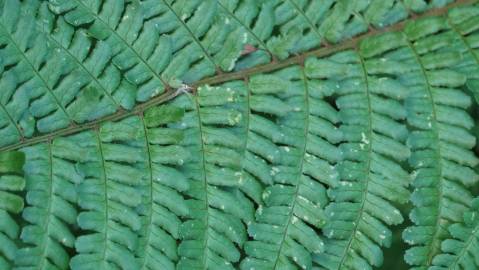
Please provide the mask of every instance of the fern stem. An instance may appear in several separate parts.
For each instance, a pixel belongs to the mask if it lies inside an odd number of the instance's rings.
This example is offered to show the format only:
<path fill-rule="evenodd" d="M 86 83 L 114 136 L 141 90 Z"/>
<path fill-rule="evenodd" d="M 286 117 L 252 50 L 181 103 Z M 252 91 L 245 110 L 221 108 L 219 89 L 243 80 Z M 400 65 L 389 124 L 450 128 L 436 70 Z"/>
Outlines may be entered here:
<path fill-rule="evenodd" d="M 55 138 L 73 134 L 86 130 L 95 129 L 99 127 L 102 123 L 111 121 L 115 121 L 123 119 L 136 114 L 141 114 L 147 109 L 170 100 L 181 94 L 181 93 L 173 89 L 171 89 L 165 93 L 157 98 L 151 100 L 147 102 L 140 104 L 130 111 L 120 110 L 115 113 L 99 119 L 89 122 L 85 123 L 81 125 L 73 126 L 63 129 L 58 130 L 47 134 L 38 136 L 31 138 L 25 139 L 21 142 L 4 147 L 0 148 L 0 152 L 9 151 L 15 149 L 23 148 L 23 147 L 36 144 L 44 141 L 51 140 L 55 139 Z"/>
<path fill-rule="evenodd" d="M 356 48 L 360 41 L 369 37 L 388 32 L 402 30 L 407 22 L 411 20 L 419 20 L 423 18 L 446 14 L 451 9 L 459 6 L 463 6 L 473 4 L 479 1 L 479 0 L 458 0 L 441 8 L 433 9 L 420 15 L 416 15 L 411 12 L 409 18 L 403 21 L 385 28 L 377 29 L 370 29 L 369 32 L 364 33 L 341 43 L 333 45 L 330 47 L 324 47 L 308 51 L 292 57 L 280 62 L 270 62 L 270 63 L 234 72 L 202 79 L 194 84 L 196 86 L 207 84 L 213 85 L 227 81 L 239 79 L 258 73 L 268 72 L 283 68 L 291 65 L 300 64 L 302 59 L 310 57 L 322 57 L 327 56 L 339 51 Z"/>

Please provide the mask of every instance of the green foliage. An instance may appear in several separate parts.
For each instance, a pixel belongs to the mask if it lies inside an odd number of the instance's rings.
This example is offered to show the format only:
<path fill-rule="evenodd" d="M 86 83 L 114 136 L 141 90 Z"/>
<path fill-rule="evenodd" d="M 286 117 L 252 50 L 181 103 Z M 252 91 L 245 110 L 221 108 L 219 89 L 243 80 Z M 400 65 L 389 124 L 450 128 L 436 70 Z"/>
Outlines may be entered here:
<path fill-rule="evenodd" d="M 445 269 L 455 269 L 459 268 L 466 269 L 476 269 L 479 265 L 477 258 L 478 254 L 478 243 L 479 221 L 478 217 L 479 203 L 479 198 L 475 198 L 471 203 L 472 205 L 470 209 L 464 213 L 463 219 L 461 222 L 450 225 L 448 230 L 453 238 L 444 240 L 441 245 L 442 253 L 436 256 L 433 260 L 433 267 L 430 268 L 434 270 Z"/>
<path fill-rule="evenodd" d="M 184 117 L 176 126 L 184 129 L 184 139 L 182 143 L 186 151 L 185 158 L 179 163 L 184 163 L 184 173 L 189 179 L 191 186 L 187 193 L 190 212 L 186 220 L 180 227 L 180 235 L 183 240 L 177 249 L 181 258 L 176 269 L 232 269 L 231 263 L 240 261 L 240 251 L 238 246 L 242 246 L 246 238 L 246 229 L 244 224 L 253 220 L 253 205 L 241 190 L 241 177 L 240 173 L 241 153 L 244 149 L 245 127 L 241 112 L 244 108 L 244 92 L 242 88 L 231 88 L 227 85 L 213 88 L 207 87 L 198 89 L 198 96 L 184 96 L 172 104 L 185 111 Z M 193 153 L 204 153 L 197 156 Z"/>
<path fill-rule="evenodd" d="M 310 76 L 320 79 L 333 90 L 337 96 L 336 103 L 339 108 L 340 129 L 344 137 L 339 147 L 342 155 L 337 167 L 341 181 L 330 188 L 329 197 L 334 201 L 326 207 L 326 212 L 330 220 L 323 231 L 330 240 L 326 246 L 326 252 L 317 256 L 318 263 L 329 269 L 340 269 L 344 268 L 363 269 L 382 265 L 383 260 L 380 246 L 390 247 L 392 233 L 385 225 L 396 225 L 402 223 L 403 219 L 399 211 L 390 202 L 405 203 L 410 195 L 406 188 L 410 182 L 408 173 L 398 164 L 409 157 L 410 151 L 405 145 L 408 132 L 404 124 L 398 122 L 406 118 L 405 110 L 400 102 L 407 96 L 407 89 L 398 82 L 385 75 L 387 71 L 378 72 L 374 67 L 383 52 L 382 45 L 401 36 L 395 33 L 365 40 L 361 45 L 360 52 L 346 51 L 324 59 L 309 59 L 306 63 L 306 68 L 311 71 Z"/>
<path fill-rule="evenodd" d="M 67 249 L 73 247 L 75 239 L 70 226 L 76 223 L 77 212 L 73 203 L 77 202 L 75 186 L 81 179 L 75 171 L 74 164 L 63 159 L 62 151 L 65 150 L 55 144 L 43 144 L 21 149 L 26 155 L 26 161 L 23 167 L 26 181 L 26 206 L 22 213 L 23 220 L 29 222 L 23 226 L 20 237 L 24 245 L 18 252 L 14 263 L 19 269 L 30 267 L 42 269 L 55 267 L 66 268 L 69 263 L 69 257 Z"/>
<path fill-rule="evenodd" d="M 250 77 L 248 88 L 250 92 L 249 99 L 250 109 L 249 116 L 249 131 L 244 166 L 246 175 L 257 179 L 265 185 L 255 216 L 255 221 L 248 226 L 248 233 L 255 240 L 246 242 L 244 247 L 247 257 L 241 262 L 241 269 L 285 269 L 298 266 L 309 270 L 312 266 L 312 254 L 318 254 L 324 250 L 324 243 L 316 230 L 324 225 L 325 219 L 322 210 L 328 201 L 323 183 L 338 181 L 328 161 L 335 162 L 340 152 L 327 140 L 336 141 L 340 135 L 329 121 L 320 117 L 320 111 L 329 112 L 334 121 L 338 117 L 332 107 L 321 100 L 322 96 L 319 87 L 307 79 L 302 68 L 296 66 L 273 73 Z M 323 145 L 328 150 L 323 152 L 319 150 Z"/>
<path fill-rule="evenodd" d="M 449 25 L 453 34 L 458 41 L 448 44 L 456 44 L 456 49 L 460 49 L 463 53 L 463 62 L 458 67 L 461 72 L 467 75 L 467 79 L 466 86 L 472 93 L 477 101 L 479 101 L 479 82 L 478 69 L 479 57 L 477 54 L 477 50 L 479 47 L 477 40 L 479 37 L 477 22 L 479 13 L 479 6 L 475 5 L 476 6 L 461 7 L 451 10 L 448 20 Z"/>
<path fill-rule="evenodd" d="M 451 2 L 451 0 L 435 0 L 428 4 L 422 0 L 407 1 L 391 0 L 318 1 L 290 0 L 235 1 L 219 0 L 185 0 L 177 1 L 165 0 L 131 1 L 103 0 L 84 1 L 78 0 L 25 1 L 13 0 L 2 0 L 0 24 L 0 67 L 2 92 L 0 96 L 0 135 L 5 138 L 0 142 L 0 146 L 10 145 L 19 141 L 101 118 L 124 109 L 132 109 L 136 102 L 144 102 L 165 92 L 168 87 L 178 88 L 182 83 L 191 83 L 220 71 L 225 72 L 238 70 L 269 62 L 274 58 L 284 59 L 293 54 L 299 53 L 328 43 L 335 43 L 367 31 L 369 23 L 380 28 L 407 18 L 407 9 L 419 12 Z M 245 53 L 246 46 L 254 48 L 255 52 Z"/>
<path fill-rule="evenodd" d="M 418 78 L 416 84 L 410 84 L 416 91 L 408 97 L 406 107 L 410 116 L 407 121 L 414 129 L 409 138 L 408 143 L 413 151 L 410 161 L 411 166 L 415 169 L 413 185 L 415 189 L 410 199 L 416 207 L 410 214 L 410 218 L 416 225 L 405 230 L 403 235 L 406 242 L 418 246 L 410 248 L 406 253 L 405 258 L 408 263 L 425 267 L 430 266 L 432 258 L 439 252 L 440 243 L 447 235 L 447 227 L 450 222 L 459 222 L 462 218 L 462 213 L 471 206 L 472 196 L 467 187 L 473 185 L 479 180 L 478 175 L 469 167 L 475 167 L 479 161 L 470 150 L 475 145 L 475 138 L 467 132 L 474 124 L 473 120 L 465 111 L 471 104 L 470 98 L 457 89 L 464 84 L 466 77 L 454 71 L 454 66 L 460 63 L 462 56 L 456 52 L 438 45 L 431 47 L 422 45 L 428 42 L 434 33 L 441 31 L 446 36 L 447 24 L 445 18 L 432 18 L 411 23 L 405 28 L 405 32 L 410 42 L 408 46 L 420 68 L 415 74 Z"/>
<path fill-rule="evenodd" d="M 0 269 L 172 269 L 312 270 L 373 269 L 384 265 L 383 249 L 406 242 L 411 247 L 404 254 L 404 260 L 415 270 L 478 269 L 478 158 L 473 151 L 477 137 L 470 131 L 477 125 L 471 110 L 476 110 L 479 97 L 479 5 L 465 5 L 463 0 L 456 1 L 454 10 L 439 9 L 453 0 L 393 0 L 315 1 L 297 0 L 147 0 L 143 1 L 91 0 L 0 0 L 0 147 L 16 151 L 0 151 Z M 431 10 L 440 14 L 410 19 L 390 31 L 350 40 L 372 28 L 380 29 L 408 18 L 409 14 Z M 394 254 L 397 261 L 403 254 Z"/>
<path fill-rule="evenodd" d="M 22 152 L 4 152 L 0 154 L 0 244 L 0 267 L 4 269 L 8 269 L 15 258 L 17 251 L 17 245 L 16 240 L 19 235 L 20 228 L 16 221 L 16 216 L 23 210 L 24 204 L 23 198 L 18 193 L 24 189 L 25 185 L 25 181 L 22 175 L 22 167 L 24 163 L 25 157 Z"/>

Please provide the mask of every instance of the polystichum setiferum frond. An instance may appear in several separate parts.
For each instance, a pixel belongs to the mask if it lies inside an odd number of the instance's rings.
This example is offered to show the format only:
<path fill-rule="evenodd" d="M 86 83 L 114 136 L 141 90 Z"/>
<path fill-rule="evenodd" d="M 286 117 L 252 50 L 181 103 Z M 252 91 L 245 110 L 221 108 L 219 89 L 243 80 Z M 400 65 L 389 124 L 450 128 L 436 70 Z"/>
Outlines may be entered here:
<path fill-rule="evenodd" d="M 329 269 L 372 269 L 403 256 L 412 269 L 478 269 L 477 191 L 476 122 L 479 91 L 479 6 L 472 1 L 375 0 L 371 1 L 243 0 L 154 0 L 140 1 L 24 0 L 0 0 L 0 269 Z M 383 249 L 393 247 L 396 257 L 383 257 Z M 396 248 L 401 240 L 412 246 L 406 250 Z"/>

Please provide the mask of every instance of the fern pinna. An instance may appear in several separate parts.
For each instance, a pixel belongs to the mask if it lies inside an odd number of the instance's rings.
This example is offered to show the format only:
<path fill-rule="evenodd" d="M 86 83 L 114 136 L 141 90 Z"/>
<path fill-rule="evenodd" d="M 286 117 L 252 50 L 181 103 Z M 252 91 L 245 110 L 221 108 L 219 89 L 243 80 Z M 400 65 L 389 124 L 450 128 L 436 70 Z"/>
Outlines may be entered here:
<path fill-rule="evenodd" d="M 0 239 L 2 244 L 0 247 L 0 267 L 6 269 L 11 268 L 12 264 L 15 259 L 18 248 L 17 241 L 20 231 L 20 226 L 18 225 L 16 216 L 20 214 L 24 206 L 24 200 L 19 193 L 25 188 L 25 180 L 23 176 L 22 167 L 24 163 L 25 155 L 21 152 L 16 152 L 5 152 L 0 155 L 0 214 L 1 218 L 0 229 Z"/>
<path fill-rule="evenodd" d="M 243 269 L 363 270 L 368 269 L 479 269 L 478 228 L 477 120 L 479 94 L 479 5 L 473 0 L 353 0 L 261 0 L 152 0 L 138 1 L 90 0 L 0 0 L 0 265 L 0 269 Z"/>

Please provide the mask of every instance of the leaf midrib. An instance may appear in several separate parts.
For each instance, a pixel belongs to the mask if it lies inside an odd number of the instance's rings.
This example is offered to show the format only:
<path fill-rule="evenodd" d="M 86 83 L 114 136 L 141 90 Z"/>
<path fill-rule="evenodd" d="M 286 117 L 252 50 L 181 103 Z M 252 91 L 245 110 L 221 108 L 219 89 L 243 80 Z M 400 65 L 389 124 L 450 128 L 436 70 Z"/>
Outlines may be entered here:
<path fill-rule="evenodd" d="M 311 29 L 319 39 L 320 47 L 321 45 L 321 44 L 325 39 L 323 35 L 319 33 L 319 32 L 316 26 L 300 7 L 292 0 L 287 0 L 294 8 L 303 18 L 307 23 L 310 27 Z"/>
<path fill-rule="evenodd" d="M 468 238 L 468 240 L 466 241 L 464 246 L 460 253 L 458 254 L 457 255 L 453 263 L 448 269 L 452 269 L 450 270 L 456 269 L 460 262 L 460 259 L 464 257 L 463 256 L 467 255 L 467 252 L 474 242 L 473 240 L 477 240 L 478 235 L 475 234 L 479 233 L 479 222 L 472 231 Z"/>
<path fill-rule="evenodd" d="M 306 116 L 305 118 L 304 137 L 303 135 L 304 141 L 303 148 L 299 166 L 298 177 L 299 178 L 296 185 L 295 190 L 293 197 L 293 201 L 288 215 L 287 222 L 280 244 L 280 248 L 278 250 L 278 254 L 274 264 L 273 269 L 275 269 L 280 259 L 282 252 L 283 246 L 287 237 L 289 233 L 289 227 L 291 224 L 294 213 L 294 209 L 296 205 L 299 194 L 300 186 L 302 183 L 303 169 L 306 151 L 308 143 L 308 138 L 310 125 L 309 94 L 308 87 L 307 78 L 304 71 L 304 61 L 301 67 L 302 78 L 304 82 L 305 100 L 305 104 L 306 108 L 304 108 Z"/>
<path fill-rule="evenodd" d="M 208 179 L 206 175 L 207 169 L 206 171 L 205 143 L 203 135 L 203 124 L 201 118 L 200 105 L 197 96 L 193 96 L 195 97 L 191 97 L 192 101 L 194 104 L 197 115 L 199 135 L 200 142 L 201 156 L 201 164 L 203 173 L 202 177 L 204 182 L 204 186 L 205 192 L 204 190 L 205 197 L 204 195 L 205 205 L 205 223 L 204 240 L 203 238 L 204 244 L 204 250 L 202 260 L 203 269 L 208 269 L 208 259 L 207 257 L 210 251 L 208 246 L 209 234 L 210 227 L 209 226 L 209 218 L 210 214 L 209 211 L 210 209 L 208 197 L 209 196 L 208 187 Z"/>
<path fill-rule="evenodd" d="M 427 261 L 425 262 L 425 266 L 431 266 L 434 256 L 438 254 L 438 246 L 440 252 L 440 243 L 443 239 L 440 238 L 441 220 L 445 219 L 441 215 L 444 196 L 443 183 L 445 180 L 443 176 L 443 171 L 441 159 L 441 151 L 440 138 L 438 133 L 437 122 L 438 124 L 436 109 L 436 105 L 432 94 L 431 85 L 427 74 L 426 69 L 421 59 L 419 54 L 416 50 L 411 42 L 405 34 L 404 35 L 407 45 L 413 53 L 421 69 L 421 73 L 424 78 L 426 92 L 429 100 L 430 100 L 432 108 L 432 125 L 431 130 L 433 134 L 434 139 L 437 143 L 435 150 L 438 161 L 438 165 L 439 179 L 437 188 L 438 192 L 438 201 L 436 223 L 434 227 L 434 232 L 430 242 L 426 244 L 432 248 L 428 248 L 427 255 Z M 434 244 L 439 241 L 439 245 Z"/>
<path fill-rule="evenodd" d="M 100 130 L 98 129 L 94 132 L 98 143 L 98 148 L 101 160 L 102 166 L 103 178 L 102 180 L 104 184 L 104 205 L 105 209 L 104 213 L 105 219 L 104 228 L 102 229 L 102 233 L 106 239 L 103 243 L 103 248 L 101 253 L 101 258 L 103 258 L 103 263 L 106 264 L 108 260 L 107 259 L 107 249 L 109 238 L 109 233 L 110 229 L 108 225 L 108 221 L 110 221 L 109 201 L 108 190 L 108 181 L 106 171 L 106 163 L 102 144 L 103 144 L 100 134 Z"/>
<path fill-rule="evenodd" d="M 366 38 L 379 34 L 391 31 L 395 31 L 403 29 L 406 23 L 410 21 L 428 17 L 441 15 L 447 13 L 451 8 L 468 5 L 478 2 L 479 0 L 458 0 L 441 8 L 433 9 L 418 15 L 412 16 L 412 14 L 406 19 L 393 25 L 380 29 L 371 29 L 365 33 L 335 45 L 314 49 L 288 58 L 283 61 L 273 61 L 269 63 L 234 72 L 222 74 L 204 78 L 190 85 L 194 90 L 199 86 L 205 84 L 213 85 L 233 80 L 241 79 L 257 73 L 269 72 L 289 66 L 301 63 L 302 59 L 309 57 L 322 57 L 333 54 L 338 51 L 355 48 L 360 41 Z M 167 91 L 161 95 L 142 103 L 138 103 L 129 111 L 121 109 L 115 113 L 84 124 L 57 130 L 53 132 L 30 138 L 17 143 L 2 147 L 0 147 L 0 152 L 8 151 L 20 148 L 59 137 L 76 133 L 82 131 L 96 128 L 104 122 L 119 120 L 135 114 L 138 114 L 149 108 L 165 102 L 173 98 L 179 94 L 175 89 L 168 89 L 166 83 Z"/>
<path fill-rule="evenodd" d="M 256 40 L 262 47 L 261 49 L 265 50 L 269 55 L 269 56 L 273 58 L 274 57 L 272 53 L 267 47 L 267 46 L 250 28 L 246 26 L 244 22 L 240 20 L 237 16 L 234 15 L 234 12 L 233 12 L 229 10 L 222 4 L 220 0 L 216 0 L 218 1 L 218 5 L 228 14 L 236 21 L 241 25 L 241 27 L 245 29 L 250 35 L 256 39 Z"/>
<path fill-rule="evenodd" d="M 356 235 L 359 230 L 359 225 L 361 222 L 363 215 L 365 211 L 365 204 L 367 200 L 367 197 L 370 193 L 368 189 L 369 183 L 371 180 L 371 163 L 373 152 L 372 146 L 373 142 L 373 136 L 372 118 L 373 112 L 371 104 L 371 95 L 369 87 L 368 79 L 368 75 L 364 60 L 360 53 L 356 47 L 356 52 L 359 58 L 360 62 L 361 69 L 363 72 L 365 88 L 365 95 L 367 100 L 368 118 L 368 133 L 366 138 L 369 140 L 367 154 L 368 157 L 366 167 L 365 185 L 362 194 L 360 205 L 356 219 L 354 223 L 354 227 L 342 256 L 341 260 L 338 266 L 338 269 L 342 269 L 342 265 L 345 263 L 351 248 L 353 243 L 356 239 Z"/>
<path fill-rule="evenodd" d="M 153 187 L 154 184 L 152 166 L 152 156 L 149 143 L 147 126 L 146 125 L 143 113 L 140 116 L 141 123 L 143 127 L 145 143 L 148 157 L 148 161 L 149 183 L 150 188 L 149 189 L 149 195 L 150 199 L 146 225 L 146 232 L 145 239 L 146 237 L 145 246 L 145 253 L 144 257 L 140 259 L 141 263 L 140 269 L 147 269 L 147 258 L 148 254 L 147 250 L 152 248 L 151 241 L 152 241 L 151 237 L 152 229 L 154 225 L 152 219 L 153 221 L 153 211 L 154 213 L 153 206 L 154 202 L 153 195 L 154 188 Z"/>
<path fill-rule="evenodd" d="M 46 217 L 47 221 L 44 228 L 45 232 L 43 236 L 44 239 L 40 248 L 42 255 L 41 257 L 40 255 L 41 261 L 38 269 L 43 269 L 43 268 L 45 264 L 48 259 L 48 255 L 46 250 L 47 246 L 48 238 L 50 238 L 50 219 L 53 215 L 54 216 L 51 209 L 54 191 L 53 190 L 53 156 L 52 151 L 51 142 L 50 140 L 47 144 L 48 150 L 48 158 L 50 165 L 49 167 L 50 185 L 48 189 L 49 193 L 48 200 L 48 205 L 46 209 Z"/>

